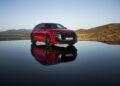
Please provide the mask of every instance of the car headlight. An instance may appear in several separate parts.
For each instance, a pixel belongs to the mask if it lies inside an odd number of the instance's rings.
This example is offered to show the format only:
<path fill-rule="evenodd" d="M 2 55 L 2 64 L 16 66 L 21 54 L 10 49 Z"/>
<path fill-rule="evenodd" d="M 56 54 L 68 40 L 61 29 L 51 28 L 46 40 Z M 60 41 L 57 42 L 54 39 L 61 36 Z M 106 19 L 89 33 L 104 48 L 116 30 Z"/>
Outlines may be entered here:
<path fill-rule="evenodd" d="M 53 35 L 60 35 L 60 32 L 52 32 Z"/>

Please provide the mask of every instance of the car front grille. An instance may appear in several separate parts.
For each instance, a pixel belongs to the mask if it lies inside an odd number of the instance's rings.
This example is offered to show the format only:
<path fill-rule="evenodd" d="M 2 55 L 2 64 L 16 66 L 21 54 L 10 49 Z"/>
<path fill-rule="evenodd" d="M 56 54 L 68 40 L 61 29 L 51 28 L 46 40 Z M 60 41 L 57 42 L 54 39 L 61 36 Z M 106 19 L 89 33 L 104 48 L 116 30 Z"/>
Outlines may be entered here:
<path fill-rule="evenodd" d="M 63 42 L 64 43 L 68 42 L 69 43 L 73 43 L 77 41 L 77 37 L 75 33 L 61 33 L 60 36 L 62 37 L 56 37 L 55 36 L 54 41 L 59 42 Z M 66 40 L 66 38 L 73 38 L 73 40 Z"/>
<path fill-rule="evenodd" d="M 66 37 L 73 37 L 73 40 L 76 36 L 76 34 L 74 33 L 61 33 L 61 36 L 64 41 Z"/>

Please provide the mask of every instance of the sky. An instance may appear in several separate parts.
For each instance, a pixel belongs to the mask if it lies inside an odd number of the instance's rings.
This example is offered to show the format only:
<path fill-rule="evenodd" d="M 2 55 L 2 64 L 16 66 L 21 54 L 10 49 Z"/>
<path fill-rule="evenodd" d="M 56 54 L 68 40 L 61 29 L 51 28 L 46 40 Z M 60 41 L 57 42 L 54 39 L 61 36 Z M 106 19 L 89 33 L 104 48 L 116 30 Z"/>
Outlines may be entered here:
<path fill-rule="evenodd" d="M 51 23 L 59 23 L 68 28 L 69 29 L 75 30 L 78 29 L 88 29 L 94 27 L 111 23 L 120 23 L 120 0 L 0 0 L 0 31 L 2 31 L 12 29 L 31 29 L 36 25 L 40 23 L 50 22 Z"/>

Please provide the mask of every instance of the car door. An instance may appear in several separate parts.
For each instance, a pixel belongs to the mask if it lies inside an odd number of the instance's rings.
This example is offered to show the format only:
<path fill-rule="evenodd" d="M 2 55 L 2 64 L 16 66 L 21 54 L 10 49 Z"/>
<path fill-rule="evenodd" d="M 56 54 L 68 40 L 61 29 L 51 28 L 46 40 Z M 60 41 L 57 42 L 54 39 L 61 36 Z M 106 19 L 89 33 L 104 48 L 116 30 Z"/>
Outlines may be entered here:
<path fill-rule="evenodd" d="M 35 35 L 35 39 L 39 41 L 41 41 L 41 24 L 37 25 L 37 26 L 34 32 L 36 33 L 34 33 Z"/>
<path fill-rule="evenodd" d="M 45 25 L 43 24 L 42 23 L 40 28 L 42 29 L 40 29 L 41 33 L 41 41 L 44 42 L 45 36 Z"/>
<path fill-rule="evenodd" d="M 38 40 L 38 33 L 39 25 L 37 25 L 34 29 L 33 31 L 34 39 L 37 40 Z"/>

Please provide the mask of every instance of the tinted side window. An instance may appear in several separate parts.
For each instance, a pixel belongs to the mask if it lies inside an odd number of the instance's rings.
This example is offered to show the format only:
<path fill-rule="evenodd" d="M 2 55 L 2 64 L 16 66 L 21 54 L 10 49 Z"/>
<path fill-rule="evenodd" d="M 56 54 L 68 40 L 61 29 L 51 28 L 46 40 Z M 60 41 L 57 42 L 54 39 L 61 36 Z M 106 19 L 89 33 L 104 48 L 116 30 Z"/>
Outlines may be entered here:
<path fill-rule="evenodd" d="M 34 30 L 36 30 L 37 25 L 36 27 L 35 25 Z"/>
<path fill-rule="evenodd" d="M 45 29 L 45 28 L 44 24 L 41 24 L 40 29 Z"/>
<path fill-rule="evenodd" d="M 46 24 L 46 27 L 50 29 L 65 29 L 65 27 L 59 24 Z"/>
<path fill-rule="evenodd" d="M 34 30 L 40 29 L 44 29 L 45 28 L 44 24 L 40 24 L 36 26 L 35 26 Z"/>
<path fill-rule="evenodd" d="M 40 28 L 40 25 L 36 25 L 38 26 L 35 26 L 34 30 L 36 30 Z"/>

